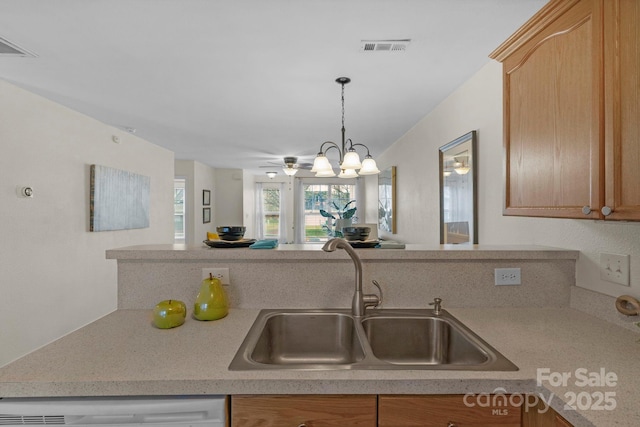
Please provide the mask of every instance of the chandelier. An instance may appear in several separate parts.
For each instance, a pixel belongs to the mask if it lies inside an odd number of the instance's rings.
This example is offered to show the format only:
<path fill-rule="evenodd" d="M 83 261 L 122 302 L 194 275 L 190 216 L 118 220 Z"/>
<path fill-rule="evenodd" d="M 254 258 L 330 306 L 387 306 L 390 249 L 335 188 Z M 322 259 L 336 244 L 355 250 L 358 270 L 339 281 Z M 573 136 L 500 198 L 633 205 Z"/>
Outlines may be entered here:
<path fill-rule="evenodd" d="M 344 96 L 344 86 L 352 80 L 347 77 L 339 77 L 335 81 L 341 85 L 342 117 L 342 141 L 341 146 L 331 141 L 327 141 L 322 144 L 313 164 L 311 172 L 315 172 L 315 177 L 334 177 L 336 174 L 326 155 L 329 150 L 336 149 L 339 153 L 339 166 L 340 172 L 338 177 L 343 178 L 353 178 L 362 175 L 371 175 L 381 173 L 378 169 L 375 161 L 370 154 L 369 149 L 363 144 L 357 143 L 353 143 L 351 139 L 345 139 L 345 119 Z M 355 147 L 364 147 L 367 153 L 362 163 Z"/>

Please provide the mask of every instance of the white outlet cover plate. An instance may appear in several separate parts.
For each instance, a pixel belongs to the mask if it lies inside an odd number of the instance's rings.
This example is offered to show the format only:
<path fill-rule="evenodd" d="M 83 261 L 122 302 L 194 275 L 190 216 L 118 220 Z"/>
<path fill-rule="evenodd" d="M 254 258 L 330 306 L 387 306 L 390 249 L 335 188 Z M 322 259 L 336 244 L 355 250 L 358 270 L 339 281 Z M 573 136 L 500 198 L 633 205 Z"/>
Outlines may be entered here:
<path fill-rule="evenodd" d="M 494 271 L 495 286 L 512 285 L 521 285 L 521 268 L 495 268 Z"/>
<path fill-rule="evenodd" d="M 230 285 L 230 281 L 229 268 L 202 268 L 202 280 L 209 278 L 210 273 L 215 277 L 220 279 L 222 285 Z"/>

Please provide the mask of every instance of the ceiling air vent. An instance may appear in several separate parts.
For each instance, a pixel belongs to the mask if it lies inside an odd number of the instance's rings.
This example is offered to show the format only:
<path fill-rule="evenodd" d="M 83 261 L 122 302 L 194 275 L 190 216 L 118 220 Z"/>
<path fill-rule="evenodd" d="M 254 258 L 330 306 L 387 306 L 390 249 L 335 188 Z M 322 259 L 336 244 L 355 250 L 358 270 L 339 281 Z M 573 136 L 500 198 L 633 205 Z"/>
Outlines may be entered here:
<path fill-rule="evenodd" d="M 18 425 L 31 426 L 54 425 L 60 425 L 65 424 L 65 420 L 64 416 L 58 415 L 27 416 L 17 415 L 10 415 L 0 414 L 0 426 L 5 425 L 9 425 L 14 426 Z"/>
<path fill-rule="evenodd" d="M 411 41 L 410 39 L 403 39 L 399 40 L 361 40 L 361 49 L 359 49 L 363 52 L 404 52 Z"/>
<path fill-rule="evenodd" d="M 20 47 L 4 38 L 0 37 L 0 57 L 36 57 L 37 55 L 25 49 Z"/>

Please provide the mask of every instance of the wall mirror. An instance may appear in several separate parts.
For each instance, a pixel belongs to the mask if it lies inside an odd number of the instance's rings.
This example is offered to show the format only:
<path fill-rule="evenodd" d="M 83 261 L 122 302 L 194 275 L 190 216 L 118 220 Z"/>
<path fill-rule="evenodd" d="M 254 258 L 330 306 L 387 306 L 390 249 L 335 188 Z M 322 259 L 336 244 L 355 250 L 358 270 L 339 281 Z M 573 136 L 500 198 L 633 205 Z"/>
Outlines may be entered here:
<path fill-rule="evenodd" d="M 472 131 L 440 147 L 439 152 L 440 207 L 440 244 L 478 244 L 477 211 L 477 131 Z"/>
<path fill-rule="evenodd" d="M 397 215 L 396 206 L 396 166 L 391 167 L 386 169 L 378 175 L 378 197 L 379 199 L 378 212 L 379 229 L 396 234 L 396 219 Z"/>

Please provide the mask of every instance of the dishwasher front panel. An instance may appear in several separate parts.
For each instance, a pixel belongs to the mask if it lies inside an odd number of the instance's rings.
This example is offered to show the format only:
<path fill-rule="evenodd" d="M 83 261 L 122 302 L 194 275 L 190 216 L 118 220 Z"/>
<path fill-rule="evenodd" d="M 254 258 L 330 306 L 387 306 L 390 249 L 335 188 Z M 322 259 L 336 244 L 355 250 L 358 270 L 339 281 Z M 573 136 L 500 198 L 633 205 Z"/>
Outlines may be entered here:
<path fill-rule="evenodd" d="M 8 398 L 0 399 L 0 426 L 5 427 L 58 425 L 56 426 L 93 427 L 226 427 L 226 396 L 171 396 L 153 397 L 120 397 L 96 398 L 92 397 L 76 398 Z"/>

